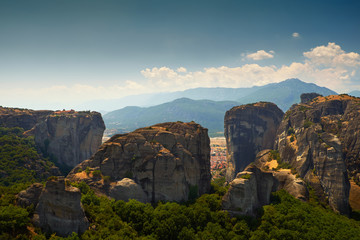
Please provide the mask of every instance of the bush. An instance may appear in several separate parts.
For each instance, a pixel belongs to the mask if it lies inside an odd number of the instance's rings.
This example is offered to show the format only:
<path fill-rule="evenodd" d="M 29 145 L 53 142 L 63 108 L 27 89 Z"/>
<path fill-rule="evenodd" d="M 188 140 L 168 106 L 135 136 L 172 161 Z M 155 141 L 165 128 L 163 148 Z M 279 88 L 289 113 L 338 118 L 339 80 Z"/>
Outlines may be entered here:
<path fill-rule="evenodd" d="M 243 174 L 245 175 L 241 175 L 240 178 L 245 179 L 250 179 L 251 177 L 251 175 L 249 174 Z"/>
<path fill-rule="evenodd" d="M 26 227 L 29 223 L 30 222 L 29 213 L 24 209 L 20 207 L 19 207 L 11 205 L 7 206 L 1 206 L 0 209 L 0 232 L 6 232 L 11 234 L 15 234 L 17 232 L 22 231 L 26 231 Z"/>
<path fill-rule="evenodd" d="M 100 170 L 94 170 L 92 173 L 93 177 L 96 178 L 101 178 L 102 175 Z"/>
<path fill-rule="evenodd" d="M 295 134 L 295 132 L 294 128 L 290 127 L 287 132 L 287 134 L 288 136 L 294 134 Z"/>
<path fill-rule="evenodd" d="M 304 122 L 303 128 L 304 126 L 304 128 L 308 128 L 314 123 L 306 119 Z"/>

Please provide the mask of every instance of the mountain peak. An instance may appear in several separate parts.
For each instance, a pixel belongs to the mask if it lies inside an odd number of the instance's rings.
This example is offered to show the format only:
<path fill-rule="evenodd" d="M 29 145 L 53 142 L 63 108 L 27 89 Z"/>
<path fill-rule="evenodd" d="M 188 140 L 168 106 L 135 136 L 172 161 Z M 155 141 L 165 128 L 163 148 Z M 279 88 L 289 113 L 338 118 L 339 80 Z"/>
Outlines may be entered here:
<path fill-rule="evenodd" d="M 306 83 L 300 80 L 301 79 L 293 78 L 289 78 L 291 79 L 287 79 L 279 83 L 291 83 L 295 84 L 302 83 Z"/>

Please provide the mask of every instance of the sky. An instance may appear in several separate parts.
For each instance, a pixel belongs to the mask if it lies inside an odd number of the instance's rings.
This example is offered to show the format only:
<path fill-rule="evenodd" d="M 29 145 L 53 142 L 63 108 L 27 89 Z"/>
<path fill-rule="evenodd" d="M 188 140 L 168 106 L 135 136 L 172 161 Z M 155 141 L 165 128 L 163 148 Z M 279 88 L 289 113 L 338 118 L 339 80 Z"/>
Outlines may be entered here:
<path fill-rule="evenodd" d="M 168 0 L 36 0 L 0 0 L 0 106 L 21 107 L 36 109 L 67 109 L 76 107 L 82 103 L 99 99 L 116 99 L 129 95 L 182 90 L 199 87 L 249 87 L 282 81 L 291 78 L 298 78 L 304 81 L 327 87 L 339 93 L 360 90 L 360 1 L 342 0 L 217 0 L 184 0 L 180 1 Z"/>

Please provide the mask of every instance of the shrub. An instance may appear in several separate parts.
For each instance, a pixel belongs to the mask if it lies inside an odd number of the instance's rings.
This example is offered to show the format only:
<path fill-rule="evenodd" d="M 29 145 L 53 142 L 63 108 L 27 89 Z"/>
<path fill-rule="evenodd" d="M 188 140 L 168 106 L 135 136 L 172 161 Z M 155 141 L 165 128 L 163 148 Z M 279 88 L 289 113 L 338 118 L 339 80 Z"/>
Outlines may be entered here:
<path fill-rule="evenodd" d="M 111 177 L 109 176 L 103 176 L 103 179 L 105 184 L 109 184 L 111 181 Z"/>
<path fill-rule="evenodd" d="M 86 167 L 85 171 L 88 176 L 90 173 L 90 167 Z"/>
<path fill-rule="evenodd" d="M 280 156 L 279 151 L 275 150 L 271 150 L 270 153 L 270 158 L 271 160 L 275 160 L 280 161 Z"/>
<path fill-rule="evenodd" d="M 245 179 L 250 179 L 251 177 L 251 175 L 249 174 L 243 174 L 245 175 L 241 175 L 240 178 Z"/>
<path fill-rule="evenodd" d="M 303 127 L 306 128 L 310 127 L 313 123 L 314 122 L 310 122 L 312 121 L 306 119 L 304 122 L 304 123 Z"/>
<path fill-rule="evenodd" d="M 98 178 L 102 177 L 101 176 L 101 171 L 99 170 L 94 170 L 92 173 L 93 177 Z"/>
<path fill-rule="evenodd" d="M 47 181 L 53 181 L 54 179 L 54 181 L 58 180 L 58 177 L 56 176 L 51 176 L 49 177 L 48 177 Z"/>
<path fill-rule="evenodd" d="M 287 132 L 287 134 L 288 136 L 294 134 L 295 134 L 295 132 L 294 128 L 290 127 Z"/>

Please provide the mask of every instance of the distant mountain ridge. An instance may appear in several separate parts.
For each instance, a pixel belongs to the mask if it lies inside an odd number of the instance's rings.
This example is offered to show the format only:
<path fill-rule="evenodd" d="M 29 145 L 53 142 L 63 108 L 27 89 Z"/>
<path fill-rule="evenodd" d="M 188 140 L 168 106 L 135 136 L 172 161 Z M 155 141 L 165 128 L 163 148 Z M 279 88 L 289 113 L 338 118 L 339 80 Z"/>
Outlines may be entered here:
<path fill-rule="evenodd" d="M 142 127 L 164 122 L 178 121 L 189 122 L 194 121 L 209 129 L 212 135 L 223 131 L 223 120 L 225 112 L 229 109 L 239 104 L 238 102 L 232 101 L 223 101 L 199 100 L 194 100 L 187 98 L 181 98 L 170 102 L 147 108 L 137 107 L 127 107 L 108 113 L 103 116 L 107 129 L 116 129 L 120 132 L 128 132 Z"/>
<path fill-rule="evenodd" d="M 257 90 L 245 96 L 238 99 L 239 102 L 244 104 L 257 102 L 262 101 L 272 102 L 276 104 L 279 108 L 283 110 L 284 112 L 288 110 L 290 106 L 294 104 L 299 102 L 301 94 L 315 92 L 320 94 L 324 96 L 332 95 L 336 95 L 337 93 L 325 87 L 320 87 L 315 84 L 311 83 L 306 83 L 298 79 L 289 79 L 282 82 L 269 84 L 258 88 Z"/>
<path fill-rule="evenodd" d="M 173 121 L 181 121 L 185 122 L 194 121 L 209 129 L 210 135 L 216 135 L 216 133 L 223 132 L 223 121 L 225 112 L 234 106 L 262 101 L 272 102 L 279 106 L 284 112 L 293 104 L 300 102 L 300 95 L 303 93 L 315 92 L 324 96 L 338 94 L 328 88 L 316 86 L 315 84 L 302 82 L 298 79 L 289 79 L 282 82 L 270 84 L 261 87 L 243 88 L 199 88 L 178 92 L 147 95 L 147 104 L 152 105 L 165 99 L 177 98 L 164 103 L 149 107 L 134 107 L 136 106 L 122 108 L 108 113 L 103 116 L 107 129 L 115 129 L 119 132 L 127 132 L 132 131 L 138 128 L 147 126 L 162 122 Z M 210 98 L 207 100 L 203 99 Z"/>
<path fill-rule="evenodd" d="M 211 88 L 199 88 L 189 89 L 182 91 L 135 95 L 127 96 L 119 99 L 99 100 L 88 102 L 76 108 L 79 109 L 93 109 L 104 113 L 129 106 L 149 107 L 172 101 L 181 98 L 187 98 L 195 100 L 203 100 L 205 99 L 215 101 L 236 101 L 243 104 L 260 101 L 268 101 L 276 103 L 284 112 L 293 104 L 297 102 L 301 94 L 306 92 L 316 92 L 325 95 L 332 95 L 337 93 L 327 88 L 318 86 L 314 84 L 302 82 L 298 79 L 289 79 L 282 82 L 269 84 L 262 86 L 256 86 L 248 88 L 225 88 L 221 87 Z"/>

